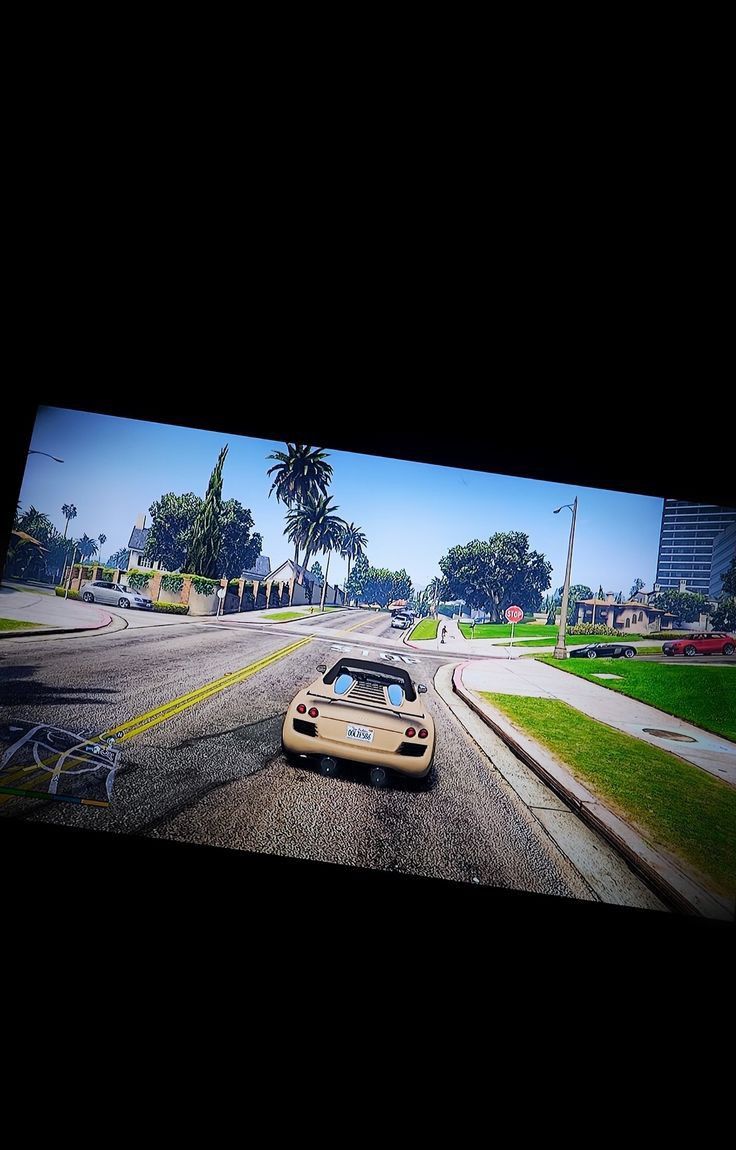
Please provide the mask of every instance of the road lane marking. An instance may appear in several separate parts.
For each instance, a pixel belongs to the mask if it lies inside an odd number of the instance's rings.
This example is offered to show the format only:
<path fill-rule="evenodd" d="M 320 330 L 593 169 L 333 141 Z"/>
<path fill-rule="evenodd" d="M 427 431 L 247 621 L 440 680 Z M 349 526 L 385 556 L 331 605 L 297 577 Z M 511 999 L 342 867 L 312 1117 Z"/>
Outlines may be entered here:
<path fill-rule="evenodd" d="M 113 726 L 98 736 L 85 738 L 77 745 L 81 748 L 91 743 L 113 737 L 116 744 L 128 740 L 214 696 L 223 690 L 242 682 L 307 644 L 314 641 L 310 636 L 277 650 L 254 663 L 234 672 L 229 672 L 217 679 L 130 720 L 125 723 Z M 3 783 L 11 782 L 27 771 L 27 767 L 0 778 Z M 62 756 L 49 757 L 45 765 L 57 764 Z M 0 795 L 0 804 L 10 800 L 11 794 Z M 70 757 L 75 747 L 65 753 Z M 30 785 L 26 790 L 31 791 Z"/>

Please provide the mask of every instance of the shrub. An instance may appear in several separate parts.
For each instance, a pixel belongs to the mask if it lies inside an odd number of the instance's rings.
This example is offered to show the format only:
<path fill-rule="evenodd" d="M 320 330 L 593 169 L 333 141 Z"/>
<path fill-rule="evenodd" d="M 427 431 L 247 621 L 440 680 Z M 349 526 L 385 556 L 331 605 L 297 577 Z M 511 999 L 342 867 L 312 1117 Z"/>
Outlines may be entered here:
<path fill-rule="evenodd" d="M 137 591 L 145 589 L 149 584 L 151 577 L 151 573 L 134 569 L 127 572 L 125 581 L 132 589 Z"/>
<path fill-rule="evenodd" d="M 82 598 L 79 592 L 70 589 L 68 592 L 68 598 L 78 600 Z M 55 589 L 56 596 L 64 597 L 65 593 L 65 588 L 62 586 L 57 586 Z"/>
<path fill-rule="evenodd" d="M 615 629 L 603 624 L 596 624 L 586 623 L 567 627 L 567 634 L 572 635 L 587 635 L 616 636 L 624 635 L 628 638 L 633 637 L 620 629 Z"/>
<path fill-rule="evenodd" d="M 663 631 L 650 632 L 646 637 L 648 638 L 660 640 L 687 638 L 693 635 L 693 631 L 687 631 L 663 630 Z"/>
<path fill-rule="evenodd" d="M 161 590 L 164 590 L 173 594 L 180 592 L 183 586 L 183 576 L 167 574 L 161 578 Z"/>
<path fill-rule="evenodd" d="M 205 596 L 212 596 L 220 586 L 219 580 L 215 580 L 198 576 L 191 576 L 192 587 L 196 593 Z"/>
<path fill-rule="evenodd" d="M 185 615 L 189 612 L 189 607 L 187 604 L 175 603 L 169 603 L 157 600 L 153 604 L 153 610 L 158 612 Z"/>

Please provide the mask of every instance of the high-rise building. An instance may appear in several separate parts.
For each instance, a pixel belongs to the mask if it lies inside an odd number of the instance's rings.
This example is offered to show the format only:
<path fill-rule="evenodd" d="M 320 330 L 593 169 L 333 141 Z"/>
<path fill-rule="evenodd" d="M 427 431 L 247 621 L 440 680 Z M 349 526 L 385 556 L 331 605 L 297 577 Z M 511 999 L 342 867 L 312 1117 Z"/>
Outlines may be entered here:
<path fill-rule="evenodd" d="M 685 590 L 710 594 L 714 546 L 715 538 L 736 522 L 736 508 L 728 508 L 710 504 L 702 504 L 670 499 L 665 499 L 663 508 L 659 546 L 656 582 L 658 587 L 680 589 L 684 580 Z"/>
<path fill-rule="evenodd" d="M 710 595 L 715 598 L 721 594 L 723 577 L 728 570 L 736 554 L 736 521 L 715 537 L 714 541 L 710 580 Z"/>

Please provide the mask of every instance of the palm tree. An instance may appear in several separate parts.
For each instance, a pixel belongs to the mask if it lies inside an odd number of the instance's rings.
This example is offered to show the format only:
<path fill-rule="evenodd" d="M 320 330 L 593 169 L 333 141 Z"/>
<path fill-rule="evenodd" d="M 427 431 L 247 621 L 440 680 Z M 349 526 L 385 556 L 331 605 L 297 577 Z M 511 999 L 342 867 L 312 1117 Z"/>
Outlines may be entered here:
<path fill-rule="evenodd" d="M 275 475 L 268 496 L 275 492 L 278 503 L 282 502 L 291 510 L 313 498 L 325 496 L 332 477 L 333 469 L 326 461 L 329 457 L 323 449 L 300 444 L 286 442 L 287 452 L 274 450 L 267 458 L 277 461 L 267 472 L 268 476 Z M 299 549 L 304 545 L 301 529 L 291 526 L 285 532 L 295 548 L 294 555 L 295 574 L 299 564 Z M 293 598 L 293 580 L 290 587 L 290 606 Z M 299 582 L 303 583 L 303 575 L 299 573 Z"/>
<path fill-rule="evenodd" d="M 430 582 L 425 590 L 432 607 L 432 614 L 436 616 L 439 604 L 442 600 L 442 597 L 446 594 L 447 588 L 446 580 L 442 577 L 435 576 Z"/>
<path fill-rule="evenodd" d="M 89 537 L 85 533 L 77 543 L 77 547 L 83 560 L 87 559 L 96 554 L 98 549 L 97 542 L 93 539 Z"/>
<path fill-rule="evenodd" d="M 63 536 L 64 539 L 66 539 L 69 521 L 77 516 L 77 508 L 72 504 L 64 504 L 61 509 L 66 521 Z"/>
<path fill-rule="evenodd" d="M 324 610 L 328 582 L 330 559 L 333 550 L 340 550 L 346 527 L 345 520 L 333 513 L 340 509 L 336 506 L 330 506 L 331 501 L 330 497 L 324 496 L 315 502 L 312 521 L 307 540 L 307 555 L 318 552 L 327 554 L 327 562 L 322 589 L 320 605 L 320 610 Z"/>
<path fill-rule="evenodd" d="M 107 539 L 106 535 L 101 533 L 98 537 L 98 541 L 100 546 L 100 561 L 102 556 L 102 548 Z"/>
<path fill-rule="evenodd" d="M 347 560 L 347 574 L 346 585 L 349 580 L 350 574 L 351 562 L 355 560 L 363 553 L 368 541 L 364 533 L 361 529 L 351 522 L 344 530 L 340 551 L 341 557 Z"/>

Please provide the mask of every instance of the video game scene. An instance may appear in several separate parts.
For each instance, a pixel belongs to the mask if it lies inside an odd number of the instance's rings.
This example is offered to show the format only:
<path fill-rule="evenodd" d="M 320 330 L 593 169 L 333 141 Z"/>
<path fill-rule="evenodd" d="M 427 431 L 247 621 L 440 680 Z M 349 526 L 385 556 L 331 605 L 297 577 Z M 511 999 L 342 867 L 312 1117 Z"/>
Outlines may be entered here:
<path fill-rule="evenodd" d="M 38 411 L 0 584 L 0 816 L 129 834 L 713 919 L 734 920 L 736 900 L 736 509 L 461 469 L 45 406 Z"/>

